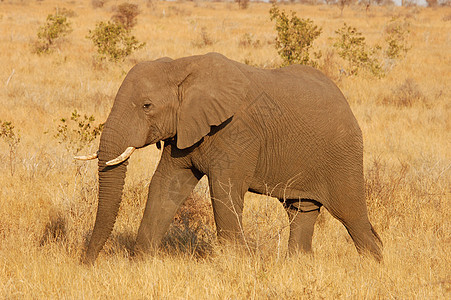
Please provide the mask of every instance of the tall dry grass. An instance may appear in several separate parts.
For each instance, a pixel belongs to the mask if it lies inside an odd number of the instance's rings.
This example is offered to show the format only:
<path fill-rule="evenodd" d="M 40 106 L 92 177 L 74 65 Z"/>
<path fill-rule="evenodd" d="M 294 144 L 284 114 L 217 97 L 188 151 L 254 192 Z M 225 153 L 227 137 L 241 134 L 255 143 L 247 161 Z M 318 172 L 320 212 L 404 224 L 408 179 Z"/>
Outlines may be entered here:
<path fill-rule="evenodd" d="M 0 299 L 78 298 L 185 299 L 371 298 L 446 299 L 451 296 L 450 183 L 451 150 L 450 106 L 451 54 L 449 8 L 427 8 L 371 7 L 367 13 L 364 7 L 345 8 L 342 18 L 338 7 L 290 5 L 284 6 L 323 27 L 323 33 L 315 45 L 325 53 L 331 50 L 329 37 L 345 22 L 361 30 L 370 44 L 383 42 L 382 34 L 386 22 L 396 15 L 406 18 L 411 27 L 409 41 L 411 48 L 406 57 L 395 64 L 385 61 L 390 70 L 382 80 L 370 76 L 344 77 L 339 75 L 340 63 L 337 56 L 329 53 L 326 69 L 337 82 L 349 101 L 363 131 L 365 142 L 365 171 L 370 219 L 384 242 L 384 262 L 379 264 L 358 255 L 344 227 L 324 210 L 320 215 L 313 240 L 314 256 L 286 257 L 288 220 L 280 204 L 269 196 L 246 195 L 243 228 L 252 251 L 220 247 L 214 243 L 214 229 L 205 179 L 196 189 L 166 238 L 164 251 L 158 256 L 129 261 L 129 251 L 137 231 L 146 199 L 147 187 L 159 158 L 159 152 L 152 146 L 139 151 L 131 158 L 122 204 L 113 234 L 93 267 L 79 265 L 79 258 L 93 225 L 96 207 L 96 163 L 81 164 L 73 161 L 69 152 L 53 137 L 60 118 L 69 116 L 74 109 L 103 121 L 108 115 L 115 93 L 128 70 L 138 61 L 167 56 L 174 58 L 213 51 L 218 51 L 233 59 L 263 67 L 277 66 L 280 62 L 273 44 L 275 33 L 269 18 L 269 4 L 251 4 L 248 10 L 239 10 L 236 4 L 201 2 L 188 3 L 135 1 L 142 11 L 133 34 L 147 45 L 120 64 L 98 64 L 93 59 L 94 49 L 85 36 L 97 21 L 110 19 L 113 7 L 122 1 L 107 1 L 103 7 L 94 8 L 91 1 L 3 1 L 0 8 L 0 121 L 11 121 L 20 132 L 21 141 L 17 150 L 14 175 L 10 175 L 8 145 L 0 140 Z M 73 31 L 52 54 L 39 56 L 31 52 L 38 28 L 57 6 L 73 10 Z M 85 151 L 96 150 L 97 140 Z"/>

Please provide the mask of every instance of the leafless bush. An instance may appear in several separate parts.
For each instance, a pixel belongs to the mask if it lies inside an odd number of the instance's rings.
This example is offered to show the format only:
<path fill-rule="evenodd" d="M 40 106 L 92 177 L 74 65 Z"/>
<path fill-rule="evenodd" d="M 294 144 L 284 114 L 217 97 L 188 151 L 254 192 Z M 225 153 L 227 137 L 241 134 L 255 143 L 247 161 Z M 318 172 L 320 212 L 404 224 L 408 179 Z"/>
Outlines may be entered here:
<path fill-rule="evenodd" d="M 91 4 L 93 8 L 102 8 L 107 1 L 108 0 L 91 0 Z"/>
<path fill-rule="evenodd" d="M 394 5 L 394 1 L 392 0 L 374 0 L 374 3 L 380 6 L 392 6 Z"/>
<path fill-rule="evenodd" d="M 235 0 L 235 2 L 239 5 L 237 6 L 241 9 L 247 9 L 249 5 L 249 0 Z"/>
<path fill-rule="evenodd" d="M 264 258 L 276 256 L 278 258 L 283 257 L 286 253 L 289 224 L 286 212 L 280 203 L 278 199 L 273 198 L 268 195 L 262 195 L 253 201 L 249 201 L 245 203 L 245 208 L 243 214 L 243 231 L 245 239 L 245 249 L 250 252 L 253 256 Z"/>
<path fill-rule="evenodd" d="M 201 48 L 208 46 L 210 46 L 214 44 L 214 40 L 211 37 L 207 31 L 206 27 L 202 27 L 197 40 L 193 41 L 192 44 L 194 47 Z"/>
<path fill-rule="evenodd" d="M 121 232 L 119 233 L 113 233 L 112 235 L 105 244 L 103 248 L 104 252 L 108 255 L 114 256 L 115 255 L 123 255 L 129 257 L 133 254 L 135 242 L 135 235 L 130 232 Z M 88 243 L 88 238 L 85 242 L 85 248 Z"/>
<path fill-rule="evenodd" d="M 189 16 L 193 13 L 191 11 L 186 9 L 182 7 L 174 6 L 169 6 L 168 9 L 167 13 L 165 15 L 166 17 L 175 16 Z"/>
<path fill-rule="evenodd" d="M 55 8 L 57 14 L 59 14 L 70 18 L 77 17 L 78 15 L 74 10 L 65 8 L 57 8 L 59 7 Z"/>
<path fill-rule="evenodd" d="M 155 4 L 153 0 L 146 0 L 146 6 L 151 9 L 154 9 L 155 8 Z"/>
<path fill-rule="evenodd" d="M 139 5 L 128 3 L 123 3 L 121 4 L 115 8 L 115 13 L 112 18 L 112 20 L 116 22 L 121 24 L 128 30 L 135 26 L 137 23 L 137 17 L 140 13 L 138 6 Z"/>
<path fill-rule="evenodd" d="M 178 212 L 173 223 L 163 239 L 162 244 L 163 251 L 166 253 L 186 254 L 193 257 L 200 258 L 208 256 L 213 251 L 213 243 L 215 239 L 214 224 L 210 202 L 203 199 L 197 195 L 193 194 L 193 196 L 187 199 Z"/>
<path fill-rule="evenodd" d="M 336 2 L 337 4 L 340 9 L 340 17 L 343 16 L 343 11 L 345 7 L 346 6 L 350 7 L 349 6 L 356 2 L 355 0 L 337 0 Z"/>
<path fill-rule="evenodd" d="M 427 99 L 416 82 L 411 78 L 407 78 L 402 84 L 392 89 L 390 94 L 379 97 L 378 102 L 383 105 L 392 105 L 398 107 L 410 107 L 417 103 L 427 104 Z"/>
<path fill-rule="evenodd" d="M 449 15 L 446 15 L 441 19 L 446 22 L 448 21 L 451 21 L 451 14 L 447 14 Z"/>
<path fill-rule="evenodd" d="M 259 39 L 255 39 L 255 37 L 254 35 L 249 33 L 245 33 L 240 39 L 239 42 L 239 46 L 244 48 L 247 47 L 251 47 L 258 48 L 262 47 L 262 44 L 260 40 Z"/>
<path fill-rule="evenodd" d="M 365 184 L 366 198 L 368 205 L 370 211 L 378 212 L 378 216 L 382 219 L 384 219 L 383 225 L 387 228 L 390 226 L 390 222 L 400 216 L 400 206 L 403 207 L 396 201 L 407 182 L 406 178 L 410 167 L 405 163 L 401 163 L 398 168 L 390 167 L 387 163 L 379 158 L 375 158 L 370 166 L 367 170 L 365 176 Z"/>
<path fill-rule="evenodd" d="M 434 7 L 438 6 L 438 0 L 426 0 L 428 7 Z"/>
<path fill-rule="evenodd" d="M 336 81 L 339 80 L 338 72 L 339 68 L 339 66 L 337 62 L 336 61 L 335 55 L 336 53 L 332 50 L 326 50 L 326 51 L 321 59 L 318 67 L 325 75 L 332 79 Z"/>
<path fill-rule="evenodd" d="M 378 157 L 372 161 L 372 165 L 368 169 L 365 176 L 366 196 L 369 202 L 382 202 L 386 204 L 393 200 L 395 194 L 398 188 L 404 183 L 408 169 L 408 165 L 402 162 L 399 170 L 390 169 L 385 161 L 381 161 Z"/>
<path fill-rule="evenodd" d="M 65 217 L 60 213 L 53 211 L 50 212 L 49 220 L 45 226 L 44 232 L 41 238 L 40 242 L 40 246 L 43 246 L 49 243 L 56 242 L 66 242 L 67 238 L 67 221 Z"/>

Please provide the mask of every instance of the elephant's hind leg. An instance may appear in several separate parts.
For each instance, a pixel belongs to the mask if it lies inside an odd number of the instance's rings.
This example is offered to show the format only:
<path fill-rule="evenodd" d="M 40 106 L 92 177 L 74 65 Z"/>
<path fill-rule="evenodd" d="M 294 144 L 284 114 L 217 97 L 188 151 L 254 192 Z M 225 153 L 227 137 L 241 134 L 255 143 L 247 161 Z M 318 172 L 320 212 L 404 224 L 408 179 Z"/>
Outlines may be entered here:
<path fill-rule="evenodd" d="M 383 243 L 368 220 L 361 220 L 359 221 L 349 221 L 343 222 L 345 225 L 354 242 L 357 249 L 360 254 L 365 254 L 365 252 L 369 252 L 377 261 L 382 261 L 382 253 L 381 248 Z"/>
<path fill-rule="evenodd" d="M 355 205 L 342 210 L 328 209 L 332 215 L 343 223 L 351 237 L 359 253 L 362 254 L 369 253 L 378 261 L 382 261 L 383 258 L 382 253 L 382 242 L 380 238 L 369 221 L 367 213 L 366 204 L 364 203 L 360 205 Z"/>
<path fill-rule="evenodd" d="M 321 204 L 313 200 L 296 200 L 294 201 L 288 200 L 283 203 L 288 214 L 290 225 L 290 233 L 288 246 L 290 255 L 299 251 L 304 252 L 311 252 L 312 246 L 312 240 L 314 229 L 314 225 L 319 214 L 320 210 Z"/>

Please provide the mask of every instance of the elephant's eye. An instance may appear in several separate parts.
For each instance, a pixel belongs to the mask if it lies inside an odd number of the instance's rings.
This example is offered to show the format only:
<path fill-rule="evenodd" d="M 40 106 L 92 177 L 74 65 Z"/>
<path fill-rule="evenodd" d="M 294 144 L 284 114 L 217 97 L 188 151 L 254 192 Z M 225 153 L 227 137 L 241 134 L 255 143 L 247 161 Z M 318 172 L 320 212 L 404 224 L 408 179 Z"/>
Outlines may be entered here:
<path fill-rule="evenodd" d="M 149 107 L 153 106 L 149 103 L 145 103 L 144 105 L 143 103 L 143 109 L 147 110 L 151 108 Z"/>

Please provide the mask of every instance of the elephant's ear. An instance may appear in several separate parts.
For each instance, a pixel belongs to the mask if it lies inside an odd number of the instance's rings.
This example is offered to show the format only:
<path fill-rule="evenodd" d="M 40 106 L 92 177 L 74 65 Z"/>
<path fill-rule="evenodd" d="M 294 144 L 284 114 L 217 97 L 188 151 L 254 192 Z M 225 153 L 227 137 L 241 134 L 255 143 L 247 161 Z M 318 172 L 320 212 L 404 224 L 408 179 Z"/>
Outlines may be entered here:
<path fill-rule="evenodd" d="M 211 131 L 211 126 L 219 125 L 234 115 L 235 113 L 243 103 L 247 93 L 249 84 L 249 80 L 234 63 L 222 55 L 215 53 L 210 53 L 205 55 L 185 58 L 179 60 L 182 66 L 186 67 L 185 71 L 185 76 L 179 84 L 179 93 L 180 105 L 178 114 L 177 131 L 177 147 L 180 149 L 188 148 L 200 140 Z"/>

